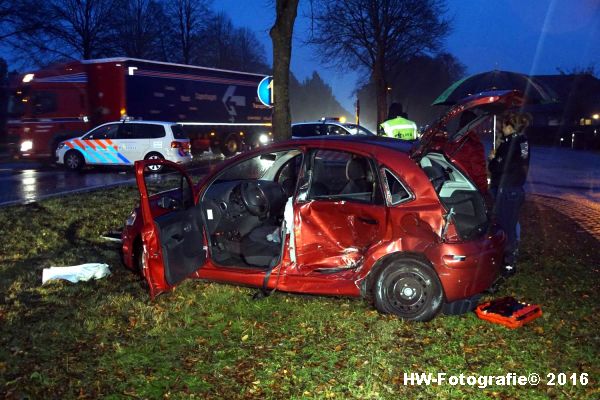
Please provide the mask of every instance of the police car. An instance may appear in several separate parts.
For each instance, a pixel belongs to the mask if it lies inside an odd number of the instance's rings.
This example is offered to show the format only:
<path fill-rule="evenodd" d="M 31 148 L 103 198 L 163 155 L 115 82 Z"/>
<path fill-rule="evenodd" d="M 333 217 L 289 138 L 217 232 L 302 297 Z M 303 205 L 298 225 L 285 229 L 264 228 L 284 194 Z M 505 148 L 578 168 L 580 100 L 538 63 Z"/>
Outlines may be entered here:
<path fill-rule="evenodd" d="M 183 130 L 181 125 L 169 122 L 151 121 L 120 121 L 103 124 L 99 126 L 82 136 L 64 141 L 59 144 L 56 151 L 56 162 L 71 170 L 78 170 L 87 165 L 132 165 L 136 160 L 159 159 L 164 159 L 182 164 L 191 161 L 190 142 Z M 152 167 L 159 171 L 160 164 Z"/>
<path fill-rule="evenodd" d="M 338 135 L 362 135 L 375 136 L 375 134 L 362 126 L 356 124 L 348 123 L 338 118 L 324 118 L 318 121 L 298 123 L 292 124 L 292 138 L 299 138 L 319 136 Z"/>

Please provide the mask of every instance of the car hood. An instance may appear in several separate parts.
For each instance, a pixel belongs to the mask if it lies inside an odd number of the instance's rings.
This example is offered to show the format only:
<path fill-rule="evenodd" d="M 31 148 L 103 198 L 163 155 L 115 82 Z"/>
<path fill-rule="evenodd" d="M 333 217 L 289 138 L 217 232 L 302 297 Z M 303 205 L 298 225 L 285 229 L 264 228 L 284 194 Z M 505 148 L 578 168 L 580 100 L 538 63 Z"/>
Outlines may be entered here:
<path fill-rule="evenodd" d="M 412 158 L 419 159 L 429 151 L 442 147 L 445 142 L 457 142 L 470 131 L 482 124 L 495 114 L 499 114 L 508 109 L 523 105 L 523 96 L 521 92 L 516 90 L 500 90 L 495 91 L 482 92 L 477 94 L 463 99 L 447 111 L 447 113 L 437 120 L 427 128 L 413 147 L 410 153 Z M 478 117 L 460 129 L 451 130 L 447 129 L 450 124 L 457 124 L 462 114 L 468 110 L 475 111 L 478 113 Z"/>

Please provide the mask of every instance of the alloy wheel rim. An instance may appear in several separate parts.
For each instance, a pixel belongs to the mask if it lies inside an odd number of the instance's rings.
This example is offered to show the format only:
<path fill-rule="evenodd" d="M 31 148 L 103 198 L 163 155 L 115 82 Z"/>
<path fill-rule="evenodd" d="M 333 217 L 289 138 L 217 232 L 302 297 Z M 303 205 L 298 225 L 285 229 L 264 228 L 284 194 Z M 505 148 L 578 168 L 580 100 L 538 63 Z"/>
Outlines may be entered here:
<path fill-rule="evenodd" d="M 148 166 L 148 169 L 152 171 L 157 171 L 161 169 L 161 165 L 160 165 L 153 164 Z M 160 157 L 155 155 L 151 155 L 153 156 L 148 157 L 148 160 L 156 160 L 160 159 Z"/>
<path fill-rule="evenodd" d="M 68 156 L 66 162 L 68 167 L 73 169 L 77 168 L 79 164 L 79 160 L 77 156 L 72 154 Z"/>

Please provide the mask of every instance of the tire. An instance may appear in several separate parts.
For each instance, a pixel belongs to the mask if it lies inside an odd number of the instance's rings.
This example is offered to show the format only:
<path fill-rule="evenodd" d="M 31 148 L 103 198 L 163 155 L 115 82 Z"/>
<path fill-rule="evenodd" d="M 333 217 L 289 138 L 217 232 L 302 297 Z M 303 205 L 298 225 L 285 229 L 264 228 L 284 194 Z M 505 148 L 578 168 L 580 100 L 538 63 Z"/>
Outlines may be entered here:
<path fill-rule="evenodd" d="M 412 257 L 403 257 L 391 261 L 381 270 L 374 287 L 374 299 L 375 307 L 382 313 L 394 314 L 406 320 L 417 321 L 428 321 L 434 318 L 443 307 L 443 292 L 441 283 L 434 269 L 426 262 Z"/>
<path fill-rule="evenodd" d="M 85 164 L 84 158 L 80 152 L 76 150 L 69 150 L 64 156 L 63 162 L 66 168 L 72 171 L 78 171 L 82 169 Z"/>
<path fill-rule="evenodd" d="M 234 134 L 230 134 L 223 142 L 221 146 L 221 150 L 222 154 L 226 157 L 229 157 L 234 155 L 239 151 L 240 151 L 241 146 L 239 141 L 236 135 Z"/>
<path fill-rule="evenodd" d="M 164 159 L 164 157 L 162 154 L 155 152 L 151 152 L 145 156 L 144 160 L 151 160 Z M 154 165 L 146 168 L 148 169 L 146 170 L 150 171 L 154 173 L 158 173 L 162 171 L 164 166 L 160 165 Z"/>

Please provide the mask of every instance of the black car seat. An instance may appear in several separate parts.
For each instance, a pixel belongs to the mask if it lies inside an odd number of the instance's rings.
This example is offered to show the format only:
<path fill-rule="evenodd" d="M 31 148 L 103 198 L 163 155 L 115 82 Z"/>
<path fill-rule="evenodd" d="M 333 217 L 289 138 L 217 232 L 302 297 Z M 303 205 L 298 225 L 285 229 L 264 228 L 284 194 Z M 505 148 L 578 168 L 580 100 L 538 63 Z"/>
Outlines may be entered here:
<path fill-rule="evenodd" d="M 349 159 L 346 165 L 346 177 L 348 181 L 341 191 L 342 194 L 359 193 L 372 192 L 373 188 L 373 176 L 370 168 L 367 159 L 359 157 Z"/>
<path fill-rule="evenodd" d="M 272 240 L 276 235 L 280 240 L 282 235 L 277 226 L 268 224 L 260 226 L 254 229 L 241 240 L 241 253 L 242 257 L 247 264 L 260 267 L 269 267 L 271 263 L 276 261 L 279 256 L 281 249 L 281 243 Z M 268 237 L 272 238 L 269 241 Z"/>

